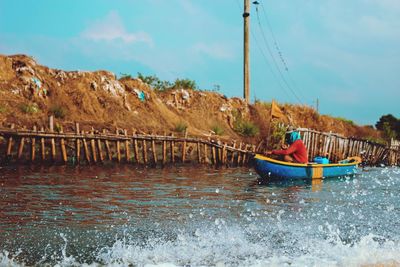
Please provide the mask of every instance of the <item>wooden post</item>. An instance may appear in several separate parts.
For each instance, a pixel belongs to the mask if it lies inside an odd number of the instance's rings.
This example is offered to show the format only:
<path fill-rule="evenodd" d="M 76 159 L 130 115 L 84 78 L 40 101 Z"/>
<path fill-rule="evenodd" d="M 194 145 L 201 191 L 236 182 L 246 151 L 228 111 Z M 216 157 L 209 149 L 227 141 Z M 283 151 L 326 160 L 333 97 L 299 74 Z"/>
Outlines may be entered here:
<path fill-rule="evenodd" d="M 12 147 L 13 139 L 11 135 L 8 139 L 6 154 L 6 158 L 9 159 L 11 158 Z M 12 123 L 10 128 L 13 129 L 14 129 L 15 126 L 14 123 Z"/>
<path fill-rule="evenodd" d="M 233 167 L 234 164 L 235 152 L 233 149 L 231 152 L 231 156 L 230 163 Z M 232 146 L 234 150 L 236 147 L 236 141 L 234 141 Z"/>
<path fill-rule="evenodd" d="M 174 141 L 172 140 L 170 142 L 170 147 L 171 163 L 175 163 L 175 153 L 174 149 L 175 151 Z M 173 132 L 171 135 L 172 138 L 174 137 Z"/>
<path fill-rule="evenodd" d="M 18 150 L 17 159 L 20 160 L 22 156 L 23 152 L 24 145 L 25 141 L 25 139 L 26 138 L 22 137 L 21 136 L 19 145 Z M 24 129 L 25 131 L 25 126 Z"/>
<path fill-rule="evenodd" d="M 143 156 L 143 161 L 146 166 L 148 162 L 147 155 L 147 144 L 145 139 L 143 139 L 142 142 L 142 146 L 143 152 L 142 150 Z"/>
<path fill-rule="evenodd" d="M 116 143 L 117 161 L 120 162 L 121 160 L 120 145 L 120 141 L 117 139 Z M 119 133 L 118 128 L 117 130 L 116 128 L 116 133 L 118 139 Z"/>
<path fill-rule="evenodd" d="M 78 138 L 76 138 L 75 143 L 75 155 L 77 163 L 78 165 L 80 162 L 80 139 Z M 80 130 L 79 123 L 75 123 L 75 131 L 78 136 L 80 134 Z"/>
<path fill-rule="evenodd" d="M 102 150 L 102 146 L 101 139 L 97 139 L 97 147 L 99 156 L 100 162 L 104 162 L 104 155 Z"/>
<path fill-rule="evenodd" d="M 243 153 L 238 151 L 237 162 L 238 167 L 241 162 L 242 154 Z M 242 148 L 242 142 L 241 141 L 238 148 L 239 148 L 240 151 Z"/>
<path fill-rule="evenodd" d="M 204 163 L 207 163 L 205 164 L 209 163 L 208 154 L 207 148 L 207 144 L 205 142 L 204 145 Z"/>
<path fill-rule="evenodd" d="M 109 142 L 106 138 L 104 142 L 105 143 L 106 151 L 108 160 L 111 161 L 112 161 L 112 154 Z M 106 129 L 103 129 L 103 135 L 106 135 L 107 133 Z"/>
<path fill-rule="evenodd" d="M 214 145 L 211 145 L 212 157 L 212 162 L 215 166 L 217 164 L 216 153 L 216 149 Z"/>
<path fill-rule="evenodd" d="M 199 140 L 197 143 L 197 153 L 198 163 L 201 163 L 201 150 L 200 152 L 201 148 Z"/>
<path fill-rule="evenodd" d="M 140 163 L 139 156 L 138 142 L 136 138 L 135 137 L 133 141 L 134 145 L 134 155 L 136 163 L 138 164 Z"/>
<path fill-rule="evenodd" d="M 55 139 L 53 138 L 51 138 L 51 149 L 52 161 L 54 162 L 56 159 L 56 152 Z M 51 116 L 49 118 L 49 129 L 52 134 L 54 131 L 54 118 L 55 117 Z"/>
<path fill-rule="evenodd" d="M 63 164 L 67 163 L 67 153 L 65 144 L 65 140 L 66 139 L 62 138 L 60 140 L 61 153 L 63 162 L 65 163 Z M 60 133 L 63 133 L 63 129 L 61 126 Z"/>
<path fill-rule="evenodd" d="M 157 163 L 157 155 L 155 140 L 152 138 L 151 142 L 152 148 L 153 162 L 155 166 Z"/>
<path fill-rule="evenodd" d="M 166 162 L 167 152 L 167 143 L 165 139 L 165 137 L 164 140 L 162 142 L 162 163 L 164 166 Z M 164 133 L 164 138 L 165 136 L 166 138 L 166 133 Z"/>
<path fill-rule="evenodd" d="M 89 164 L 91 162 L 89 148 L 88 150 L 88 146 L 85 136 L 82 141 L 83 143 L 85 155 L 86 160 Z M 82 133 L 83 137 L 85 134 L 85 133 L 83 130 Z"/>
<path fill-rule="evenodd" d="M 45 139 L 43 137 L 40 139 L 41 143 L 41 158 L 43 162 L 45 159 Z M 44 128 L 42 125 L 40 132 L 44 133 Z"/>
<path fill-rule="evenodd" d="M 187 133 L 187 129 L 185 129 L 184 140 L 182 146 L 182 161 L 184 164 L 186 157 L 186 143 Z"/>
<path fill-rule="evenodd" d="M 226 163 L 226 148 L 227 146 L 225 142 L 222 149 L 222 160 L 221 158 L 222 164 L 224 164 Z"/>
<path fill-rule="evenodd" d="M 131 161 L 130 156 L 129 140 L 125 140 L 125 151 L 126 161 L 129 162 Z M 126 129 L 124 129 L 124 133 L 125 137 L 128 137 L 128 133 Z"/>
<path fill-rule="evenodd" d="M 36 150 L 35 152 L 36 147 L 35 149 L 36 140 L 34 136 L 31 139 L 31 162 L 34 162 L 35 158 Z M 33 126 L 33 132 L 37 132 L 37 127 L 35 126 Z"/>
<path fill-rule="evenodd" d="M 96 148 L 95 139 L 93 138 L 94 136 L 94 130 L 92 127 L 91 133 L 89 133 L 93 136 L 92 137 L 90 141 L 92 153 L 93 161 L 95 163 L 97 163 L 97 157 Z"/>

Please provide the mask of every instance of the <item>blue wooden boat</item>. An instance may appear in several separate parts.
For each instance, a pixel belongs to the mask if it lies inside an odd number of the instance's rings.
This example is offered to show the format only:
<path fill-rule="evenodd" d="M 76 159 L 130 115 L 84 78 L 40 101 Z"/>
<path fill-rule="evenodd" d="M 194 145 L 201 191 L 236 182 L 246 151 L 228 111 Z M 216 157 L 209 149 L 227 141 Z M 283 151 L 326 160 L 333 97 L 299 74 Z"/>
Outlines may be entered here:
<path fill-rule="evenodd" d="M 358 166 L 361 162 L 361 158 L 357 157 L 352 157 L 335 164 L 323 164 L 309 163 L 305 164 L 284 162 L 261 155 L 257 154 L 254 158 L 255 169 L 258 174 L 264 179 L 319 179 L 333 177 L 348 176 L 358 174 Z"/>

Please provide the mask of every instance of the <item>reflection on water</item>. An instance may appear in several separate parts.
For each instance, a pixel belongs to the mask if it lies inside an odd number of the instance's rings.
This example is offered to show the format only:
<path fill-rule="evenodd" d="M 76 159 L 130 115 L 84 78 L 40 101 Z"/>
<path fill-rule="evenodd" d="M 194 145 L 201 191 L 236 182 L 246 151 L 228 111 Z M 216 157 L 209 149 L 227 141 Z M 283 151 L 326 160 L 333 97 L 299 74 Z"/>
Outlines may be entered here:
<path fill-rule="evenodd" d="M 355 265 L 386 261 L 399 261 L 400 221 L 399 202 L 400 172 L 397 168 L 373 169 L 353 178 L 305 181 L 267 182 L 258 179 L 252 169 L 214 169 L 202 166 L 190 168 L 172 167 L 161 169 L 134 168 L 128 165 L 115 166 L 69 167 L 62 166 L 44 167 L 19 166 L 0 169 L 0 264 L 52 264 L 78 265 L 85 263 L 115 264 L 125 266 L 131 264 L 138 265 L 171 263 L 178 266 L 187 265 L 191 266 L 225 264 L 230 265 L 314 265 L 322 262 L 328 265 Z M 357 254 L 359 258 L 350 257 L 347 251 Z M 377 253 L 371 262 L 370 251 Z"/>

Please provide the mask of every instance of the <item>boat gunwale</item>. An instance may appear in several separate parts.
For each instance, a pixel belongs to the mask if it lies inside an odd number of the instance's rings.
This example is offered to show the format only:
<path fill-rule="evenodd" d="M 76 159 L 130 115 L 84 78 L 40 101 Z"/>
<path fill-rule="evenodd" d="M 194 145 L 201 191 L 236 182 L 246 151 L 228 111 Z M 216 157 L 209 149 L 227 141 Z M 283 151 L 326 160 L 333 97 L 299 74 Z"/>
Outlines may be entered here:
<path fill-rule="evenodd" d="M 333 167 L 339 167 L 354 166 L 360 164 L 358 161 L 350 163 L 345 163 L 339 164 L 341 163 L 325 164 L 305 163 L 292 163 L 278 160 L 274 159 L 258 154 L 253 158 L 256 159 L 263 160 L 272 163 L 290 167 L 313 168 L 319 168 L 324 167 L 322 168 Z"/>

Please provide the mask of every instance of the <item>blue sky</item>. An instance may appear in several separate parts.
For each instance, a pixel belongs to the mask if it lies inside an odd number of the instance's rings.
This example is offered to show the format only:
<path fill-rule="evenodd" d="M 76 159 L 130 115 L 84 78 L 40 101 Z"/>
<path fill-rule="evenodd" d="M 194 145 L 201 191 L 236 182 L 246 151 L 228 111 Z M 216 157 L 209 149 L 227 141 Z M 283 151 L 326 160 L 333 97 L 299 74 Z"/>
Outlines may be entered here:
<path fill-rule="evenodd" d="M 242 96 L 243 26 L 243 0 L 39 0 L 0 0 L 0 54 L 24 53 L 35 57 L 41 64 L 56 68 L 70 70 L 93 70 L 104 69 L 119 73 L 156 75 L 162 79 L 190 78 L 196 81 L 200 88 L 210 90 L 219 84 L 221 93 L 231 97 Z M 374 124 L 381 115 L 390 113 L 400 118 L 400 0 L 259 0 L 258 17 L 254 4 L 251 10 L 251 97 L 266 101 L 273 99 L 283 102 L 315 105 L 315 99 L 319 99 L 321 113 L 350 119 L 360 124 Z"/>

